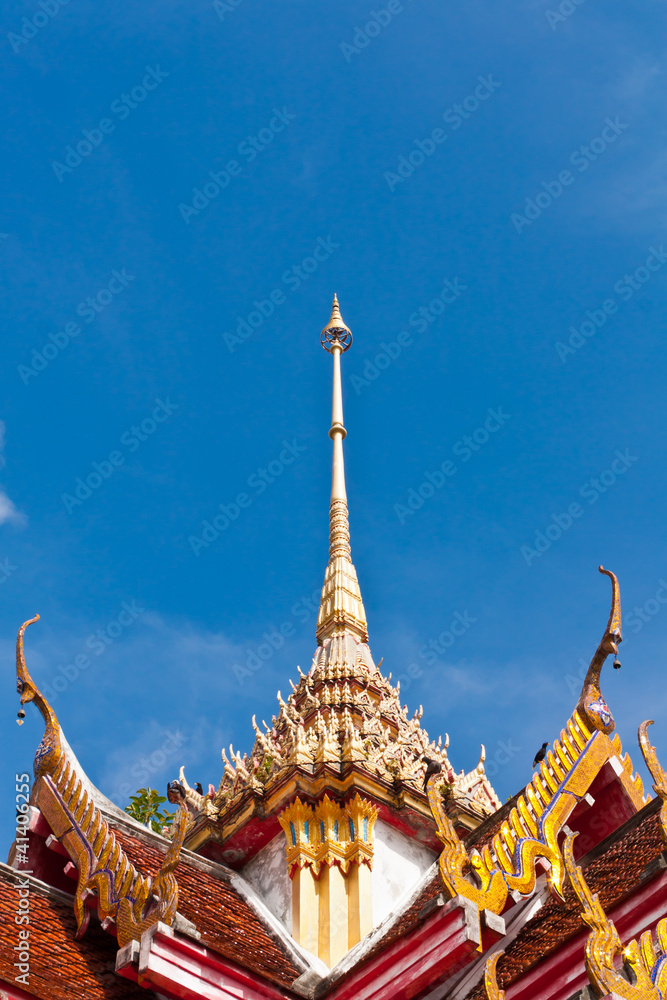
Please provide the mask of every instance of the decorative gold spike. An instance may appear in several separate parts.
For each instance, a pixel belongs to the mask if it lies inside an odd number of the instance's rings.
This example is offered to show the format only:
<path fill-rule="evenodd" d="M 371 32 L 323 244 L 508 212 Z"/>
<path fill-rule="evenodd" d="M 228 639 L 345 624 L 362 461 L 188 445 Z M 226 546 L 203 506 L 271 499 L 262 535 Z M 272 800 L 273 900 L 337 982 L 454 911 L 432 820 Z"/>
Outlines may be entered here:
<path fill-rule="evenodd" d="M 555 754 L 551 750 L 547 750 L 546 760 L 542 763 L 546 765 L 547 775 L 550 771 L 559 784 L 563 779 L 567 770 L 563 771 Z"/>
<path fill-rule="evenodd" d="M 648 726 L 653 725 L 654 720 L 647 720 L 639 726 L 638 736 L 640 746 L 644 760 L 653 780 L 653 789 L 662 801 L 660 816 L 661 830 L 663 841 L 667 846 L 667 776 L 658 759 L 656 749 L 650 742 L 647 733 Z"/>
<path fill-rule="evenodd" d="M 567 730 L 563 730 L 561 734 L 561 742 L 571 766 L 575 762 L 579 755 L 578 749 L 573 742 L 571 736 Z"/>
<path fill-rule="evenodd" d="M 507 850 L 505 845 L 500 837 L 496 836 L 493 841 L 493 846 L 500 865 L 505 872 L 511 872 L 513 867 L 511 855 Z"/>
<path fill-rule="evenodd" d="M 351 560 L 348 511 L 344 467 L 343 441 L 347 433 L 343 423 L 343 410 L 340 357 L 351 345 L 352 337 L 340 314 L 337 297 L 335 295 L 330 323 L 322 330 L 322 345 L 333 357 L 334 366 L 331 428 L 329 434 L 333 442 L 333 459 L 330 513 L 330 555 L 325 577 L 317 623 L 316 635 L 319 646 L 332 635 L 350 632 L 364 643 L 368 641 L 367 624 L 355 568 Z"/>
<path fill-rule="evenodd" d="M 544 808 L 549 802 L 551 797 L 546 784 L 542 779 L 541 775 L 535 774 L 532 783 L 539 797 L 535 804 L 536 816 L 540 816 Z"/>
<path fill-rule="evenodd" d="M 513 830 L 519 840 L 525 838 L 527 832 L 524 828 L 521 820 L 521 816 L 518 810 L 512 810 L 510 814 L 510 823 Z M 525 809 L 525 801 L 523 804 Z"/>
<path fill-rule="evenodd" d="M 571 768 L 575 758 L 570 760 L 560 741 L 556 740 L 554 744 L 554 749 L 559 760 L 562 765 L 564 774 L 568 773 Z"/>
<path fill-rule="evenodd" d="M 81 825 L 83 824 L 84 817 L 88 804 L 88 798 L 86 792 L 84 791 L 79 800 L 74 816 L 75 820 Z"/>
<path fill-rule="evenodd" d="M 573 744 L 577 750 L 577 756 L 582 751 L 585 746 L 587 739 L 579 729 L 579 728 L 575 723 L 575 719 L 577 716 L 576 711 L 573 718 L 568 721 L 568 731 Z"/>
<path fill-rule="evenodd" d="M 530 835 L 535 839 L 538 835 L 538 831 L 537 824 L 531 814 L 527 804 L 522 797 L 520 797 L 517 806 L 523 820 L 525 826 Z M 529 785 L 526 791 L 529 802 L 532 804 L 531 799 L 535 799 L 534 793 Z"/>

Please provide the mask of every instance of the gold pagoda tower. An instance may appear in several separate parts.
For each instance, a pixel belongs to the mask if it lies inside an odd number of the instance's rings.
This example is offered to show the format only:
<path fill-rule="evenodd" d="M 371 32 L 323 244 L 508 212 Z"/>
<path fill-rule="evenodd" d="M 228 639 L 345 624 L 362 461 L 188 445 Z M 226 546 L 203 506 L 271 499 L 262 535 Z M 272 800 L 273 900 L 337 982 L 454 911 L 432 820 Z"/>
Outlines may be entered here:
<path fill-rule="evenodd" d="M 385 917 L 389 907 L 425 872 L 441 850 L 424 785 L 425 757 L 435 761 L 445 775 L 447 811 L 462 834 L 474 829 L 501 805 L 484 771 L 484 749 L 474 770 L 455 774 L 448 757 L 448 738 L 433 743 L 420 724 L 422 706 L 410 717 L 400 701 L 400 685 L 393 686 L 374 662 L 369 646 L 366 616 L 351 552 L 343 447 L 345 437 L 340 358 L 351 346 L 352 336 L 334 295 L 331 317 L 321 334 L 321 345 L 333 358 L 333 393 L 330 437 L 333 443 L 332 487 L 329 514 L 329 554 L 316 629 L 317 648 L 308 674 L 301 672 L 286 701 L 278 691 L 279 713 L 261 730 L 253 716 L 256 741 L 249 756 L 223 750 L 224 773 L 218 789 L 209 796 L 199 796 L 180 774 L 195 816 L 184 845 L 199 854 L 240 870 L 287 926 L 296 941 L 331 967 Z M 379 867 L 385 873 L 381 879 L 372 875 Z"/>

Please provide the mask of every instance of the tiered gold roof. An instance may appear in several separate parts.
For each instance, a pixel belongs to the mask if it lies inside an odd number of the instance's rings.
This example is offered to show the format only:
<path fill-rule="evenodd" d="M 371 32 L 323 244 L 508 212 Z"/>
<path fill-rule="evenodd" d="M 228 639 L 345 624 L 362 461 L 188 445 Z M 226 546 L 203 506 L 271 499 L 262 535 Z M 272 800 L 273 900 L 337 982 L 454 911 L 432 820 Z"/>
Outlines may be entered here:
<path fill-rule="evenodd" d="M 244 758 L 230 749 L 231 759 L 223 749 L 225 772 L 214 801 L 221 815 L 235 812 L 248 792 L 270 798 L 272 789 L 283 783 L 285 772 L 298 768 L 310 773 L 320 765 L 331 765 L 343 778 L 343 772 L 362 769 L 373 783 L 380 783 L 388 794 L 400 786 L 404 792 L 425 800 L 423 756 L 439 761 L 453 786 L 454 796 L 464 798 L 480 818 L 493 812 L 500 804 L 484 773 L 483 760 L 471 773 L 454 775 L 447 753 L 447 741 L 434 743 L 420 724 L 422 706 L 409 718 L 406 706 L 400 704 L 400 684 L 394 687 L 375 665 L 368 646 L 349 633 L 330 637 L 317 649 L 309 675 L 302 674 L 286 702 L 278 691 L 279 713 L 263 731 L 252 717 L 257 740 L 250 755 Z"/>

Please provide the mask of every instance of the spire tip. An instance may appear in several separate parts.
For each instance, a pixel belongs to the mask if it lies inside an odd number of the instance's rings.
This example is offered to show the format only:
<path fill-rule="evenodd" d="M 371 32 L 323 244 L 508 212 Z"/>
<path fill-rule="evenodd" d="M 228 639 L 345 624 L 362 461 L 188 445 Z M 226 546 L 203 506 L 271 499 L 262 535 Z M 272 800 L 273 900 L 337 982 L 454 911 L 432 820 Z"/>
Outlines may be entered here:
<path fill-rule="evenodd" d="M 326 327 L 322 330 L 321 337 L 321 344 L 324 349 L 331 353 L 334 344 L 340 344 L 342 352 L 348 350 L 352 343 L 352 334 L 349 328 L 345 323 L 342 318 L 336 293 L 334 293 L 331 317 Z"/>

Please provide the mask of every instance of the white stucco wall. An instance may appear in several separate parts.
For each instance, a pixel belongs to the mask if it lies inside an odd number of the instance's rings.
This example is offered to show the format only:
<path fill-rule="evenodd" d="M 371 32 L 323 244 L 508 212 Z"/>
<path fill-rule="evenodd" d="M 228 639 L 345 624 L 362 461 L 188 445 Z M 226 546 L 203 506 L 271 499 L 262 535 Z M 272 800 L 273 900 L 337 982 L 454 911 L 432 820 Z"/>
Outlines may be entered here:
<path fill-rule="evenodd" d="M 410 891 L 436 858 L 436 854 L 414 840 L 400 833 L 384 822 L 377 820 L 374 829 L 374 857 L 371 877 L 373 926 L 377 927 Z M 255 889 L 271 912 L 283 923 L 290 934 L 292 929 L 292 884 L 288 876 L 285 855 L 285 835 L 281 832 L 239 872 Z"/>
<path fill-rule="evenodd" d="M 435 860 L 436 854 L 419 843 L 400 833 L 384 822 L 377 820 L 374 829 L 374 854 L 371 881 L 373 926 L 376 927 L 398 904 Z"/>
<path fill-rule="evenodd" d="M 286 866 L 285 835 L 281 832 L 265 847 L 241 870 L 241 874 L 250 882 L 270 910 L 284 925 L 290 934 L 292 929 L 292 906 L 291 883 Z"/>

